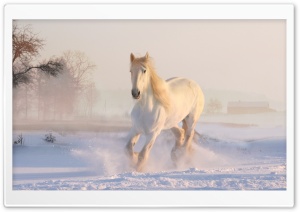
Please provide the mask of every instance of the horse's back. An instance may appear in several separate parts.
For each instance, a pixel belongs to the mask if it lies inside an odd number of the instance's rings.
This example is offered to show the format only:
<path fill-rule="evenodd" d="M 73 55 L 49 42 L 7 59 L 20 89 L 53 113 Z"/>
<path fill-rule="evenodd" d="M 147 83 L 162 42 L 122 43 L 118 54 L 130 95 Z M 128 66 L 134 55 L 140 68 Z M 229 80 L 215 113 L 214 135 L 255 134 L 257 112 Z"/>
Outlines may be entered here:
<path fill-rule="evenodd" d="M 168 84 L 171 92 L 176 92 L 185 93 L 189 91 L 193 91 L 192 93 L 195 97 L 195 95 L 203 97 L 203 93 L 201 88 L 200 87 L 195 81 L 185 78 L 178 77 L 174 77 L 172 78 L 166 80 L 166 81 Z"/>
<path fill-rule="evenodd" d="M 167 80 L 166 81 L 169 87 L 170 95 L 172 99 L 174 111 L 178 111 L 176 113 L 177 115 L 180 110 L 182 113 L 180 116 L 181 121 L 184 117 L 188 115 L 189 114 L 194 113 L 198 114 L 195 116 L 199 117 L 202 111 L 203 111 L 204 103 L 204 95 L 201 88 L 200 87 L 195 81 L 189 79 L 177 77 L 175 77 Z"/>

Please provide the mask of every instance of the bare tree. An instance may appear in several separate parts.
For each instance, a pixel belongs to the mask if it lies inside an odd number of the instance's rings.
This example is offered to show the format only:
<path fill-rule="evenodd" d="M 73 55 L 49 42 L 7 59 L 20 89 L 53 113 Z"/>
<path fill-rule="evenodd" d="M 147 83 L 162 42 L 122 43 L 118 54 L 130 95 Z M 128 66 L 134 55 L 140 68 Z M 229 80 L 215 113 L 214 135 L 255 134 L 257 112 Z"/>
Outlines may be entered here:
<path fill-rule="evenodd" d="M 95 66 L 83 52 L 79 51 L 67 51 L 65 52 L 64 52 L 62 57 L 65 63 L 65 68 L 69 71 L 74 83 L 75 96 L 76 108 L 75 106 L 74 111 L 78 116 L 80 112 L 81 114 L 80 107 L 82 104 L 84 107 L 84 101 L 86 101 L 85 97 L 85 93 L 88 89 L 89 86 L 92 81 L 92 77 L 91 75 L 95 68 Z"/>
<path fill-rule="evenodd" d="M 23 86 L 18 89 L 15 89 L 13 93 L 13 118 L 15 119 L 19 119 L 24 117 L 25 116 L 26 118 L 25 112 L 26 114 L 26 108 L 28 108 L 26 104 L 26 99 L 27 97 L 26 90 L 25 86 Z"/>
<path fill-rule="evenodd" d="M 63 58 L 66 64 L 66 69 L 70 70 L 71 75 L 75 81 L 75 85 L 77 89 L 78 93 L 84 90 L 89 84 L 91 80 L 90 78 L 90 74 L 91 74 L 95 67 L 95 66 L 82 51 L 67 51 L 63 53 Z"/>
<path fill-rule="evenodd" d="M 14 21 L 13 28 L 13 32 L 12 36 L 13 40 L 13 58 L 12 62 L 14 63 L 17 59 L 19 59 L 24 62 L 27 61 L 27 62 L 32 60 L 32 58 L 38 55 L 40 50 L 44 45 L 44 40 L 38 38 L 37 34 L 33 33 L 30 25 L 24 26 L 26 27 L 20 28 Z"/>
<path fill-rule="evenodd" d="M 93 111 L 94 107 L 96 104 L 99 96 L 99 92 L 97 90 L 94 82 L 91 82 L 86 88 L 83 95 L 83 108 L 86 116 L 92 117 L 91 116 L 93 115 Z"/>
<path fill-rule="evenodd" d="M 69 70 L 65 68 L 67 66 L 63 65 L 64 69 L 60 72 L 60 76 L 56 78 L 42 72 L 37 72 L 36 78 L 36 96 L 38 100 L 37 104 L 38 114 L 38 119 L 50 119 L 54 120 L 59 119 L 63 119 L 67 117 L 70 117 L 76 104 L 75 99 L 76 91 L 74 83 L 74 80 L 71 75 Z M 64 60 L 61 59 L 61 63 L 64 64 Z"/>
<path fill-rule="evenodd" d="M 31 26 L 29 25 L 20 28 L 15 21 L 13 24 L 12 41 L 13 39 L 13 53 L 12 51 L 13 57 L 12 61 L 13 67 L 13 86 L 16 87 L 22 84 L 27 84 L 31 81 L 31 77 L 29 73 L 33 70 L 39 70 L 43 72 L 52 76 L 56 77 L 62 69 L 62 65 L 59 61 L 51 59 L 43 63 L 36 65 L 31 64 L 33 58 L 37 56 L 44 45 L 44 40 L 40 39 L 37 34 L 33 33 Z"/>

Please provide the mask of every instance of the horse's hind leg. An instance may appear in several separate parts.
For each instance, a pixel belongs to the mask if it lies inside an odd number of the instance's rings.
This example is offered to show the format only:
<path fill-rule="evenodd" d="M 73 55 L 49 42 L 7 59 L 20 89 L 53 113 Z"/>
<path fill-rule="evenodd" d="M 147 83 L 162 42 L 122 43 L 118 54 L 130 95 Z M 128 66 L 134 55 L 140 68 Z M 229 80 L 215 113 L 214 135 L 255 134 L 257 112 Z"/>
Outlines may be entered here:
<path fill-rule="evenodd" d="M 184 120 L 186 129 L 185 136 L 185 142 L 184 146 L 186 147 L 186 150 L 190 153 L 192 150 L 191 146 L 194 134 L 195 134 L 195 130 L 196 124 L 203 110 L 204 104 L 203 98 L 199 98 L 196 104 L 192 110 Z"/>
<path fill-rule="evenodd" d="M 187 127 L 185 134 L 185 141 L 184 146 L 189 154 L 192 150 L 192 148 L 191 146 L 193 138 L 195 131 L 194 132 L 197 120 L 197 118 L 193 116 L 190 115 L 185 118 L 186 125 L 186 129 Z"/>
<path fill-rule="evenodd" d="M 185 130 L 177 126 L 172 128 L 171 129 L 176 139 L 174 147 L 172 149 L 171 153 L 171 157 L 174 163 L 175 162 L 176 162 L 178 158 L 178 151 L 182 146 L 184 142 L 184 138 Z"/>
<path fill-rule="evenodd" d="M 138 153 L 134 152 L 133 147 L 134 149 L 134 146 L 138 140 L 140 136 L 140 134 L 135 132 L 135 130 L 131 129 L 130 134 L 129 132 L 128 140 L 129 140 L 126 146 L 125 150 L 126 152 L 129 156 L 134 166 L 137 162 Z"/>

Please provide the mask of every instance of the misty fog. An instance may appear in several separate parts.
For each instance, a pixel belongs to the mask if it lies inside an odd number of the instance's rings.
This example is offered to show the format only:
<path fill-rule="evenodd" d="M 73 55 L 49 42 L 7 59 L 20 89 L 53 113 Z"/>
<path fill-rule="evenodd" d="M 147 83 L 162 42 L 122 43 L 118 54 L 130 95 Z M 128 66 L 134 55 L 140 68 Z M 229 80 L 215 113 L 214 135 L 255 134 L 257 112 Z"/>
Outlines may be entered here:
<path fill-rule="evenodd" d="M 25 21 L 16 21 L 19 28 L 29 25 L 32 32 L 42 39 L 42 48 L 38 48 L 34 54 L 18 59 L 13 62 L 14 69 L 17 73 L 48 60 L 59 61 L 64 67 L 57 76 L 52 76 L 36 69 L 29 72 L 24 80 L 29 80 L 13 88 L 13 115 L 15 128 L 20 123 L 29 123 L 38 128 L 41 121 L 59 124 L 67 129 L 65 122 L 81 123 L 81 129 L 94 129 L 106 126 L 115 126 L 119 129 L 127 129 L 130 124 L 130 112 L 135 102 L 132 98 L 130 93 L 131 87 L 129 69 L 129 56 L 131 52 L 141 56 L 147 51 L 154 60 L 159 75 L 165 79 L 175 76 L 180 76 L 190 78 L 196 81 L 203 89 L 206 101 L 204 112 L 199 121 L 209 121 L 218 116 L 218 121 L 226 121 L 228 102 L 266 102 L 273 111 L 280 112 L 285 117 L 285 22 L 276 20 L 226 21 L 222 20 L 206 21 L 124 21 L 112 20 L 102 21 L 31 20 Z M 57 28 L 62 30 L 57 34 Z"/>

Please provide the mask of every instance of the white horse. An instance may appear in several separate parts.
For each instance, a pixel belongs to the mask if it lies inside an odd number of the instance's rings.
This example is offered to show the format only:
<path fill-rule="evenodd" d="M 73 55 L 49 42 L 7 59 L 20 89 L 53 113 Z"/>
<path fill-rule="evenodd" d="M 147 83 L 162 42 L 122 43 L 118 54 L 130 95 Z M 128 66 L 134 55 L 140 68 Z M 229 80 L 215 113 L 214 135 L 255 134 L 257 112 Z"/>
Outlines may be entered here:
<path fill-rule="evenodd" d="M 126 146 L 126 151 L 129 155 L 137 171 L 142 171 L 147 160 L 151 149 L 157 137 L 163 129 L 171 129 L 177 139 L 171 153 L 171 157 L 175 163 L 178 158 L 178 150 L 183 150 L 189 154 L 191 146 L 191 142 L 193 138 L 195 126 L 203 110 L 204 104 L 204 95 L 197 83 L 191 80 L 177 77 L 166 80 L 161 79 L 157 74 L 154 69 L 152 61 L 147 52 L 144 57 L 137 58 L 131 53 L 130 57 L 131 63 L 130 67 L 132 87 L 132 97 L 137 101 L 131 113 L 132 123 L 132 127 L 129 134 L 129 140 Z M 146 143 L 140 152 L 134 152 L 133 148 L 142 133 L 146 135 Z M 182 128 L 177 125 L 182 121 Z"/>

